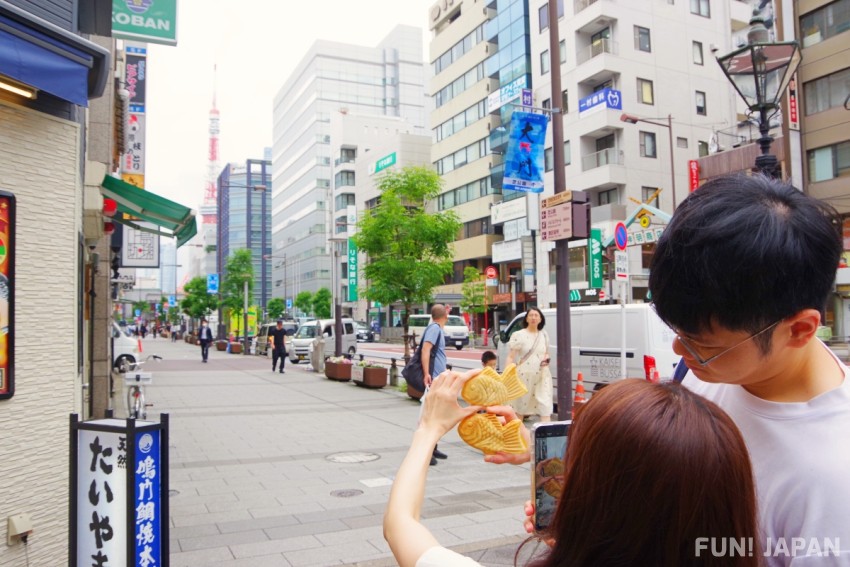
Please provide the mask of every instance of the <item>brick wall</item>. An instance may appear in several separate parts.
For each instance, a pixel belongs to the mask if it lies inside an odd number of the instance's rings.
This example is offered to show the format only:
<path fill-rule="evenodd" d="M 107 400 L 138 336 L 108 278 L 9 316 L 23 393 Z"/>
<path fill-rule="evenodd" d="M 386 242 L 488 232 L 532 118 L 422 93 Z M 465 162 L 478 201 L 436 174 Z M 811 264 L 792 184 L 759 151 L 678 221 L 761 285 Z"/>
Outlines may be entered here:
<path fill-rule="evenodd" d="M 80 146 L 80 125 L 0 101 L 0 188 L 17 196 L 15 310 L 15 396 L 0 402 L 0 565 L 26 565 L 23 545 L 6 546 L 7 516 L 17 513 L 29 513 L 35 530 L 29 541 L 29 565 L 67 565 L 69 488 L 68 467 L 69 413 L 79 412 L 80 390 L 77 355 L 78 271 L 78 238 L 81 215 Z"/>

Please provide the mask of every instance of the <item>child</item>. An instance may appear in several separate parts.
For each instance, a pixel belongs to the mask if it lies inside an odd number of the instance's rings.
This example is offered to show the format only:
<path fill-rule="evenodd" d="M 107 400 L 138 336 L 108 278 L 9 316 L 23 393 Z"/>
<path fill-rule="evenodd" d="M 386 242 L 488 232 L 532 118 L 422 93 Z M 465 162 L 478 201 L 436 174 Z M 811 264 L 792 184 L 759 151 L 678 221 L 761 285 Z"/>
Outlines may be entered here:
<path fill-rule="evenodd" d="M 487 350 L 482 354 L 481 359 L 482 366 L 486 368 L 487 367 L 493 368 L 495 371 L 497 368 L 497 356 L 493 351 Z"/>

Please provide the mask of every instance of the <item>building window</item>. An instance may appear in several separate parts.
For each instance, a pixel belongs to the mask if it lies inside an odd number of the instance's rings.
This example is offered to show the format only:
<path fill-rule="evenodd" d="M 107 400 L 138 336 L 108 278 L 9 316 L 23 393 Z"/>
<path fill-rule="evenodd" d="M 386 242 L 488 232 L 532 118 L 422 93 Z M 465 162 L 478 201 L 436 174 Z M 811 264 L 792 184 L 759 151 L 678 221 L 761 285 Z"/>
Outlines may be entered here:
<path fill-rule="evenodd" d="M 643 104 L 654 105 L 653 86 L 652 81 L 639 78 L 637 80 L 638 102 Z"/>
<path fill-rule="evenodd" d="M 564 142 L 564 156 L 565 166 L 571 164 L 571 152 L 570 141 L 568 140 Z"/>
<path fill-rule="evenodd" d="M 829 180 L 839 177 L 850 176 L 850 141 L 845 141 L 837 144 L 812 150 L 807 153 L 808 161 L 808 177 L 810 182 L 817 182 Z"/>
<path fill-rule="evenodd" d="M 351 186 L 355 185 L 355 173 L 351 171 L 340 171 L 335 176 L 335 187 Z"/>
<path fill-rule="evenodd" d="M 640 156 L 642 157 L 657 158 L 656 145 L 656 138 L 654 133 L 641 131 L 639 132 Z"/>
<path fill-rule="evenodd" d="M 844 101 L 850 91 L 850 67 L 841 71 L 805 83 L 804 88 L 805 114 L 809 115 L 844 105 Z"/>
<path fill-rule="evenodd" d="M 699 65 L 704 65 L 703 51 L 703 47 L 701 42 L 693 41 L 692 47 L 693 53 L 693 60 L 694 64 Z"/>
<path fill-rule="evenodd" d="M 547 98 L 548 99 L 543 100 L 542 104 L 542 108 L 547 109 L 551 109 L 551 99 Z"/>
<path fill-rule="evenodd" d="M 651 48 L 650 29 L 638 26 L 634 26 L 634 35 L 635 49 L 640 51 L 651 52 Z"/>
<path fill-rule="evenodd" d="M 677 137 L 677 147 L 682 148 L 688 148 L 688 139 L 683 137 Z"/>
<path fill-rule="evenodd" d="M 641 193 L 642 195 L 641 199 L 643 203 L 648 204 L 657 208 L 660 208 L 660 192 L 656 193 L 658 189 L 654 187 L 643 186 L 641 189 Z"/>
<path fill-rule="evenodd" d="M 566 45 L 565 40 L 561 40 L 559 43 L 559 49 L 560 61 L 562 64 L 566 63 Z"/>
<path fill-rule="evenodd" d="M 710 16 L 710 0 L 690 0 L 690 13 L 709 18 Z"/>
<path fill-rule="evenodd" d="M 550 171 L 554 168 L 554 163 L 553 148 L 545 148 L 544 153 L 544 167 L 546 172 Z"/>
<path fill-rule="evenodd" d="M 538 11 L 539 26 L 539 30 L 542 34 L 542 32 L 549 28 L 549 24 L 548 3 L 547 3 L 540 7 Z"/>
<path fill-rule="evenodd" d="M 540 60 L 541 74 L 547 74 L 550 69 L 549 50 L 544 50 L 540 55 Z"/>
<path fill-rule="evenodd" d="M 618 192 L 617 187 L 609 190 L 604 191 L 600 191 L 598 195 L 598 204 L 601 205 L 614 204 L 618 203 Z"/>
<path fill-rule="evenodd" d="M 565 114 L 569 112 L 568 94 L 568 90 L 563 90 L 562 93 L 562 113 Z"/>
<path fill-rule="evenodd" d="M 809 47 L 836 35 L 850 30 L 850 0 L 837 0 L 805 15 L 800 18 L 800 26 L 802 37 L 802 47 Z"/>
<path fill-rule="evenodd" d="M 699 91 L 695 91 L 696 113 L 699 115 L 705 116 L 707 114 L 706 105 L 706 96 L 705 92 Z"/>
<path fill-rule="evenodd" d="M 702 141 L 698 141 L 698 153 L 699 157 L 704 157 L 709 155 L 709 146 L 708 142 Z"/>

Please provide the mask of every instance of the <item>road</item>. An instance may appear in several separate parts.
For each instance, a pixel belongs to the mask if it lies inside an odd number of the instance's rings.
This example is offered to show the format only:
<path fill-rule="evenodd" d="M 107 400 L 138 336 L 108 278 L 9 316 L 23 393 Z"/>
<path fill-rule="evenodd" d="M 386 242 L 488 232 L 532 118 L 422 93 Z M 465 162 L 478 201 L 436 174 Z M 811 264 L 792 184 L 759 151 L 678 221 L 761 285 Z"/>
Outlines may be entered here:
<path fill-rule="evenodd" d="M 446 351 L 448 363 L 455 369 L 468 369 L 480 367 L 481 354 L 487 350 L 496 352 L 496 348 L 485 349 L 481 348 L 464 347 L 461 351 L 453 347 L 449 347 Z M 367 359 L 377 360 L 386 362 L 390 358 L 395 357 L 399 359 L 403 358 L 404 349 L 402 344 L 382 343 L 369 343 L 359 342 L 357 346 L 358 354 L 362 354 Z"/>

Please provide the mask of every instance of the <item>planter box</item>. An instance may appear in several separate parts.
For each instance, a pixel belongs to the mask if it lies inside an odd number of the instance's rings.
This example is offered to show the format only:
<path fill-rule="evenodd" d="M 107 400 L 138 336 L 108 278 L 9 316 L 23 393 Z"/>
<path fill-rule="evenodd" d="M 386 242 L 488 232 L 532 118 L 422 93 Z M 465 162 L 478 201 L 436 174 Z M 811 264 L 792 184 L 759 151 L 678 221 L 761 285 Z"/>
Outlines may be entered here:
<path fill-rule="evenodd" d="M 227 349 L 227 345 L 228 345 L 227 341 L 221 341 L 221 340 L 215 342 L 216 350 L 219 351 L 226 351 Z"/>
<path fill-rule="evenodd" d="M 380 367 L 355 367 L 352 371 L 352 378 L 356 385 L 370 388 L 382 388 L 387 385 L 388 369 Z"/>
<path fill-rule="evenodd" d="M 230 353 L 233 354 L 241 354 L 243 349 L 241 343 L 235 342 L 231 342 L 230 345 Z"/>
<path fill-rule="evenodd" d="M 352 364 L 329 362 L 331 361 L 325 361 L 325 374 L 328 379 L 339 381 L 349 381 L 351 378 Z"/>

